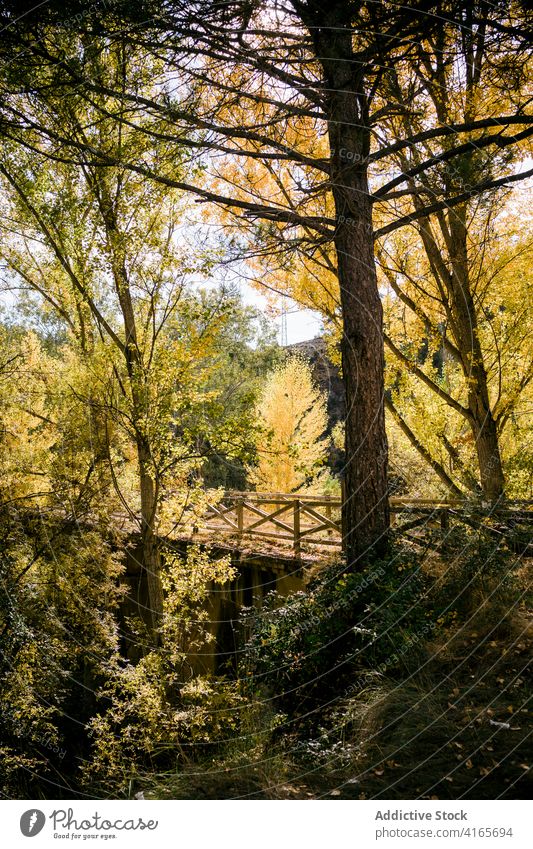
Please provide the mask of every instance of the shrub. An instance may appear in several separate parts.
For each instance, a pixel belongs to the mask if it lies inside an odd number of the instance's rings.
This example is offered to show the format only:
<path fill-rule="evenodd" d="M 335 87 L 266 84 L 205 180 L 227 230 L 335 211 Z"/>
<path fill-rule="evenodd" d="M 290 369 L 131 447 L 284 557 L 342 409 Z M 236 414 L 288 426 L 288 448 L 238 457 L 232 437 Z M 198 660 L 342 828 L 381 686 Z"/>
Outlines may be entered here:
<path fill-rule="evenodd" d="M 118 632 L 113 613 L 120 597 L 117 578 L 122 568 L 119 561 L 99 535 L 91 531 L 68 528 L 58 522 L 44 522 L 38 517 L 26 516 L 23 523 L 15 516 L 3 515 L 0 526 L 3 533 L 0 590 L 0 675 L 2 683 L 2 713 L 0 721 L 0 746 L 4 753 L 1 770 L 4 794 L 11 796 L 31 798 L 48 790 L 54 798 L 71 791 L 68 780 L 58 781 L 57 775 L 66 776 L 83 749 L 83 737 L 80 732 L 93 707 L 93 690 L 107 662 L 117 652 Z"/>
<path fill-rule="evenodd" d="M 428 581 L 422 574 L 419 557 L 406 547 L 396 547 L 387 560 L 373 559 L 361 573 L 344 572 L 342 564 L 337 564 L 323 571 L 307 589 L 284 600 L 272 593 L 260 614 L 250 613 L 246 625 L 249 635 L 240 672 L 250 689 L 260 689 L 273 694 L 284 711 L 301 714 L 350 687 L 358 674 L 381 664 L 392 670 L 404 663 L 407 649 L 413 654 L 423 635 L 432 628 L 423 601 Z"/>
<path fill-rule="evenodd" d="M 235 732 L 241 698 L 234 685 L 197 678 L 191 681 L 187 658 L 189 652 L 204 647 L 213 638 L 208 629 L 208 613 L 205 605 L 212 583 L 222 584 L 235 576 L 228 558 L 214 560 L 207 551 L 192 546 L 184 557 L 170 550 L 165 551 L 165 604 L 161 649 L 149 651 L 135 666 L 116 656 L 108 666 L 106 679 L 99 689 L 97 711 L 87 725 L 92 744 L 91 754 L 83 769 L 83 787 L 104 795 L 128 796 L 135 781 L 149 773 L 175 769 L 187 762 L 193 745 L 226 739 Z"/>

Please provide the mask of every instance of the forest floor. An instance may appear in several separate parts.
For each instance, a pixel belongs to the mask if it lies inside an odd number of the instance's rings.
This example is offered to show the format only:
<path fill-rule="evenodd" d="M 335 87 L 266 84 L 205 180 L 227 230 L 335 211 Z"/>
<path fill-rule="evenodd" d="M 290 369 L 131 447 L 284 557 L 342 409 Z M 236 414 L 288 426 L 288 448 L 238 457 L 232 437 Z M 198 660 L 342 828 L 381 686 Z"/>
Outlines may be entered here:
<path fill-rule="evenodd" d="M 223 756 L 192 765 L 179 774 L 145 786 L 146 798 L 239 799 L 464 799 L 528 798 L 531 794 L 531 702 L 532 688 L 528 670 L 531 662 L 533 639 L 531 628 L 533 618 L 521 592 L 515 603 L 491 617 L 482 609 L 428 644 L 429 660 L 423 668 L 396 680 L 383 679 L 378 686 L 350 700 L 335 699 L 334 694 L 323 694 L 328 706 L 320 710 L 314 724 L 321 734 L 305 741 L 301 732 L 275 731 L 266 745 L 230 748 Z M 527 590 L 532 561 L 528 558 L 520 568 L 522 589 Z"/>

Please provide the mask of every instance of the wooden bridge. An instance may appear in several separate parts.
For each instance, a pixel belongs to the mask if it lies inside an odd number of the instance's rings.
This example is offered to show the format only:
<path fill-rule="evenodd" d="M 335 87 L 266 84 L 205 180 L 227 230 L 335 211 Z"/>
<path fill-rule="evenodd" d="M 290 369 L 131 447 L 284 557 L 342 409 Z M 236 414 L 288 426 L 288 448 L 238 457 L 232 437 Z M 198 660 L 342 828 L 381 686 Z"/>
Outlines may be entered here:
<path fill-rule="evenodd" d="M 333 496 L 229 491 L 209 502 L 202 520 L 193 517 L 176 533 L 164 539 L 183 555 L 191 543 L 205 544 L 215 559 L 229 556 L 235 569 L 234 577 L 221 586 L 212 585 L 205 607 L 206 620 L 199 626 L 197 646 L 188 652 L 185 663 L 194 674 L 228 673 L 234 670 L 241 639 L 241 608 L 261 608 L 267 595 L 275 590 L 281 598 L 306 588 L 306 566 L 327 560 L 328 548 L 332 555 L 342 549 L 341 499 Z M 439 548 L 453 524 L 460 523 L 476 528 L 481 526 L 498 537 L 507 538 L 512 527 L 524 527 L 523 541 L 516 550 L 533 556 L 532 533 L 528 534 L 526 524 L 531 528 L 533 516 L 533 502 L 509 502 L 492 509 L 458 500 L 446 501 L 392 497 L 390 503 L 394 526 L 417 545 Z M 147 616 L 149 604 L 142 548 L 138 534 L 131 537 L 127 552 L 125 582 L 128 589 L 121 607 L 122 625 L 128 658 L 137 660 L 139 648 L 136 636 L 128 637 L 127 623 L 132 615 Z"/>
<path fill-rule="evenodd" d="M 332 496 L 227 491 L 218 503 L 209 504 L 204 522 L 195 530 L 225 536 L 238 547 L 248 540 L 259 539 L 292 548 L 293 557 L 300 558 L 303 548 L 329 546 L 342 548 L 343 540 L 341 498 Z M 508 501 L 488 506 L 463 500 L 440 500 L 394 497 L 390 497 L 390 508 L 395 528 L 408 536 L 409 532 L 421 527 L 448 530 L 452 522 L 459 522 L 475 529 L 483 528 L 495 536 L 505 536 L 508 529 L 533 521 L 533 501 Z M 411 536 L 414 542 L 421 540 Z"/>

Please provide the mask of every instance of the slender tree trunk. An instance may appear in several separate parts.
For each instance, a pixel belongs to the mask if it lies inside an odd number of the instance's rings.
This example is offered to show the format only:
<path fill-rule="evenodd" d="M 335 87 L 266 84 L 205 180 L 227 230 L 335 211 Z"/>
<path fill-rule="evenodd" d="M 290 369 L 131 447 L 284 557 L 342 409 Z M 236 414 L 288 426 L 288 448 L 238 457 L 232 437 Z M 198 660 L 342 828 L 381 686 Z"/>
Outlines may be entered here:
<path fill-rule="evenodd" d="M 503 496 L 505 483 L 501 459 L 497 428 L 492 412 L 488 388 L 488 379 L 480 342 L 478 321 L 470 275 L 470 260 L 468 252 L 468 204 L 466 203 L 437 216 L 448 252 L 451 268 L 449 272 L 428 236 L 422 236 L 430 261 L 435 266 L 436 279 L 440 278 L 447 290 L 456 346 L 460 351 L 461 363 L 467 386 L 469 419 L 475 442 L 483 497 L 492 502 Z M 467 123 L 475 118 L 475 108 L 480 92 L 479 87 L 485 50 L 485 28 L 481 26 L 475 35 L 468 27 L 464 27 L 462 46 L 465 71 L 464 112 L 463 120 Z M 427 87 L 442 125 L 453 123 L 454 117 L 449 96 L 451 82 L 445 63 L 437 59 L 438 72 L 431 71 L 431 63 L 423 63 L 430 77 L 437 76 Z M 454 162 L 455 168 L 445 177 L 444 190 L 452 196 L 470 184 L 475 185 L 481 177 L 473 154 L 469 152 Z M 451 137 L 444 142 L 444 150 L 449 149 L 455 142 Z M 442 32 L 442 57 L 446 53 L 444 32 Z M 465 12 L 469 18 L 469 10 L 465 6 Z"/>
<path fill-rule="evenodd" d="M 449 216 L 450 250 L 452 269 L 450 277 L 450 294 L 457 325 L 457 346 L 461 353 L 462 365 L 468 388 L 468 406 L 479 466 L 481 485 L 484 498 L 492 502 L 501 498 L 504 492 L 504 478 L 496 423 L 493 416 L 489 397 L 488 380 L 479 337 L 479 329 L 474 301 L 470 284 L 467 245 L 466 208 L 457 209 Z"/>
<path fill-rule="evenodd" d="M 343 524 L 348 565 L 353 568 L 357 563 L 363 564 L 363 557 L 370 548 L 383 552 L 386 548 L 390 522 L 387 475 L 387 446 L 384 411 L 384 362 L 382 306 L 378 290 L 373 241 L 372 208 L 367 175 L 370 137 L 363 74 L 353 57 L 351 28 L 339 26 L 339 21 L 328 20 L 315 38 L 318 56 L 324 68 L 328 90 L 326 104 L 331 155 L 331 182 L 336 214 L 335 240 L 343 320 L 342 363 L 346 397 L 346 442 L 345 497 L 343 508 Z"/>
<path fill-rule="evenodd" d="M 127 362 L 132 394 L 132 420 L 136 433 L 137 461 L 138 461 L 141 505 L 141 533 L 143 556 L 143 567 L 146 573 L 151 622 L 154 641 L 157 646 L 160 641 L 160 629 L 163 612 L 163 591 L 161 581 L 161 557 L 157 532 L 158 504 L 157 489 L 152 469 L 153 465 L 150 445 L 143 432 L 146 420 L 146 400 L 143 396 L 145 389 L 142 385 L 139 362 Z"/>
<path fill-rule="evenodd" d="M 144 382 L 142 357 L 139 349 L 134 308 L 120 234 L 117 229 L 113 204 L 105 185 L 101 181 L 100 186 L 102 216 L 105 222 L 112 269 L 123 321 L 125 340 L 125 357 L 132 402 L 131 420 L 135 432 L 141 501 L 141 533 L 143 557 L 143 567 L 146 573 L 153 638 L 156 645 L 160 643 L 160 628 L 163 612 L 163 592 L 161 580 L 161 557 L 157 532 L 157 495 L 150 444 L 145 435 L 146 422 L 148 417 L 147 388 Z"/>
<path fill-rule="evenodd" d="M 161 557 L 157 534 L 156 522 L 157 518 L 157 498 L 153 478 L 149 471 L 150 454 L 141 438 L 137 437 L 137 447 L 140 481 L 141 509 L 141 531 L 143 558 L 143 566 L 146 572 L 152 629 L 156 642 L 159 642 L 158 634 L 160 630 L 163 608 L 163 593 L 161 581 Z"/>

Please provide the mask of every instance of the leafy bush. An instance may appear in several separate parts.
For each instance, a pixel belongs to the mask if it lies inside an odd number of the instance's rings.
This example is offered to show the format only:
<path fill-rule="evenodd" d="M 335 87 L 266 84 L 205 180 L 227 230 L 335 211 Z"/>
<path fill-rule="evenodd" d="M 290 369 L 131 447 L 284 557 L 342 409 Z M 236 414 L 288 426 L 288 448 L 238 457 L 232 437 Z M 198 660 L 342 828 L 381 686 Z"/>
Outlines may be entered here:
<path fill-rule="evenodd" d="M 0 745 L 4 755 L 0 769 L 4 794 L 15 797 L 34 796 L 48 790 L 55 798 L 71 789 L 62 778 L 83 750 L 83 735 L 79 733 L 94 707 L 92 692 L 106 664 L 117 652 L 118 632 L 113 612 L 121 598 L 117 580 L 122 568 L 118 559 L 96 532 L 70 528 L 26 514 L 24 522 L 6 514 L 1 519 L 2 543 L 0 594 L 0 672 L 3 708 L 0 723 Z"/>
<path fill-rule="evenodd" d="M 315 705 L 353 685 L 354 676 L 382 664 L 391 670 L 404 663 L 406 650 L 413 654 L 423 635 L 432 628 L 423 600 L 430 581 L 422 575 L 419 557 L 408 547 L 397 547 L 387 560 L 373 559 L 361 573 L 348 573 L 338 564 L 326 569 L 310 586 L 308 590 L 283 599 L 272 592 L 260 614 L 249 613 L 246 625 L 249 635 L 240 672 L 251 691 L 259 689 L 272 694 L 283 709 L 302 714 Z"/>
<path fill-rule="evenodd" d="M 149 651 L 135 666 L 116 656 L 109 665 L 106 678 L 98 693 L 98 709 L 87 725 L 92 744 L 90 757 L 83 767 L 83 786 L 102 795 L 129 796 L 132 783 L 148 773 L 172 770 L 187 762 L 192 746 L 227 739 L 234 734 L 238 724 L 238 710 L 242 699 L 233 684 L 217 681 L 216 687 L 206 678 L 190 679 L 187 655 L 214 639 L 208 628 L 208 612 L 206 606 L 211 584 L 222 584 L 235 576 L 228 558 L 214 560 L 209 553 L 191 546 L 185 558 L 168 549 L 165 553 L 165 605 L 161 649 Z"/>
<path fill-rule="evenodd" d="M 12 513 L 1 518 L 2 545 L 0 593 L 0 668 L 3 708 L 0 722 L 1 782 L 4 795 L 21 798 L 74 796 L 79 791 L 102 795 L 127 795 L 133 779 L 144 772 L 169 768 L 188 761 L 192 747 L 231 738 L 239 727 L 242 698 L 234 684 L 197 679 L 191 682 L 187 655 L 212 640 L 205 603 L 213 584 L 221 584 L 235 576 L 227 558 L 215 560 L 206 552 L 193 547 L 186 558 L 166 551 L 165 588 L 166 592 L 162 650 L 148 652 L 134 665 L 120 654 L 119 604 L 123 593 L 120 577 L 124 566 L 99 533 L 25 512 L 20 519 Z M 144 624 L 139 620 L 133 624 L 141 636 Z"/>

